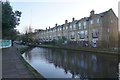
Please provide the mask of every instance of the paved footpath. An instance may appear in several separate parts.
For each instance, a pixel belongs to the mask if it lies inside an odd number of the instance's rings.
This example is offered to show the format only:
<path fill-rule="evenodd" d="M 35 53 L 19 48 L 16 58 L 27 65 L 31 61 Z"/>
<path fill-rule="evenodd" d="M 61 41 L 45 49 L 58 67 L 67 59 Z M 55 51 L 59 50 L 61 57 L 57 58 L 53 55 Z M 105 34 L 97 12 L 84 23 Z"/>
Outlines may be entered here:
<path fill-rule="evenodd" d="M 16 56 L 16 51 L 17 51 L 16 47 L 12 47 L 4 49 L 2 51 L 2 77 L 5 78 L 34 78 L 34 76 L 32 74 L 21 61 L 17 55 Z"/>

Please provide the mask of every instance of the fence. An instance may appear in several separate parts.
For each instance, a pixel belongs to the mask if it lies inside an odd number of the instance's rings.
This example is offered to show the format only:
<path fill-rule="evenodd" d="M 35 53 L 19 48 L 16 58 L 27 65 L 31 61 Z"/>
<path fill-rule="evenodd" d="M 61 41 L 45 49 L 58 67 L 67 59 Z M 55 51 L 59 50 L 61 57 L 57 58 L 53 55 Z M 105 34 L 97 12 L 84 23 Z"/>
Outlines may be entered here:
<path fill-rule="evenodd" d="M 12 43 L 12 41 L 10 40 L 0 40 L 0 48 L 6 48 L 11 47 Z"/>

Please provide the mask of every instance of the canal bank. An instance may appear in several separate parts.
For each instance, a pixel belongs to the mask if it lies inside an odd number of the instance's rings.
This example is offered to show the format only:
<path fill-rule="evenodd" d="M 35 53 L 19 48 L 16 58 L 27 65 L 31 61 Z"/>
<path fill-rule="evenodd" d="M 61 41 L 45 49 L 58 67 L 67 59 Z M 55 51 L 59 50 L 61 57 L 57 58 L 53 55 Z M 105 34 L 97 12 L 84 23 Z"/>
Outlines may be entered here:
<path fill-rule="evenodd" d="M 27 47 L 21 48 L 17 46 L 18 47 L 14 46 L 9 48 L 3 49 L 2 50 L 2 77 L 3 79 L 10 78 L 44 78 L 38 73 L 37 72 L 34 68 L 33 68 L 23 59 L 21 55 L 21 50 L 23 53 L 23 49 L 25 51 Z"/>
<path fill-rule="evenodd" d="M 74 50 L 88 52 L 93 52 L 102 54 L 115 55 L 119 55 L 118 50 L 111 49 L 113 50 L 109 49 L 105 49 L 95 48 L 91 48 L 85 47 L 87 48 L 82 47 L 84 48 L 78 47 L 65 46 L 63 45 L 64 46 L 59 45 L 61 46 L 57 45 L 46 45 L 48 44 L 42 45 L 44 44 L 37 45 L 33 44 L 35 45 L 28 45 L 30 46 L 39 47 L 52 48 L 66 49 L 69 50 Z"/>
<path fill-rule="evenodd" d="M 32 47 L 21 47 L 23 48 L 19 48 L 16 54 L 17 54 L 17 55 L 22 62 L 27 68 L 34 76 L 36 78 L 43 78 L 44 80 L 44 77 L 37 71 L 25 60 L 24 59 L 22 56 L 22 55 L 25 51 L 29 51 Z"/>

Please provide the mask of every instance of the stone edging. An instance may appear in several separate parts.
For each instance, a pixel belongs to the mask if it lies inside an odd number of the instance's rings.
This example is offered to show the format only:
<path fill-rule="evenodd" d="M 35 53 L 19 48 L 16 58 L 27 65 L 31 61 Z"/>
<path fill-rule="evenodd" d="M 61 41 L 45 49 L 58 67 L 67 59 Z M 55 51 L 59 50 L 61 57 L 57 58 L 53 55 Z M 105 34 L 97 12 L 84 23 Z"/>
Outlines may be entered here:
<path fill-rule="evenodd" d="M 26 52 L 24 51 L 28 49 L 22 48 L 20 49 L 18 49 L 17 53 L 16 53 L 19 58 L 22 62 L 28 69 L 35 77 L 36 78 L 41 78 L 46 79 L 36 70 L 26 61 L 25 60 L 21 55 L 21 52 Z M 27 46 L 26 48 L 28 48 Z"/>

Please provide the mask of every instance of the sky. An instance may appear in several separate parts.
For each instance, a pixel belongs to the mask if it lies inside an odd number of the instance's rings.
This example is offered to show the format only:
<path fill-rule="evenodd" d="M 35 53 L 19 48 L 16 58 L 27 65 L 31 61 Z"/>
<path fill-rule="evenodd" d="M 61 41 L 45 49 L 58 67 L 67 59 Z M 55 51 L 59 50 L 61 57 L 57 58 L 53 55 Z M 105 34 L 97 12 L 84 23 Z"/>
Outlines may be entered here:
<path fill-rule="evenodd" d="M 68 22 L 71 22 L 73 17 L 76 19 L 74 20 L 78 20 L 84 17 L 88 17 L 90 15 L 90 11 L 94 10 L 95 12 L 95 14 L 103 12 L 109 10 L 111 7 L 117 16 L 118 16 L 118 3 L 120 0 L 9 0 L 11 5 L 13 9 L 14 10 L 18 10 L 22 12 L 22 14 L 20 20 L 20 25 L 16 28 L 22 33 L 24 33 L 27 26 L 31 25 L 33 29 L 46 29 L 46 26 L 48 29 L 50 25 L 51 28 L 55 26 L 56 22 L 59 25 L 61 25 L 65 23 L 65 20 L 68 20 Z"/>

